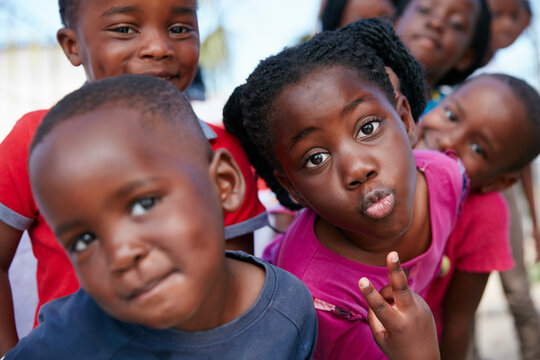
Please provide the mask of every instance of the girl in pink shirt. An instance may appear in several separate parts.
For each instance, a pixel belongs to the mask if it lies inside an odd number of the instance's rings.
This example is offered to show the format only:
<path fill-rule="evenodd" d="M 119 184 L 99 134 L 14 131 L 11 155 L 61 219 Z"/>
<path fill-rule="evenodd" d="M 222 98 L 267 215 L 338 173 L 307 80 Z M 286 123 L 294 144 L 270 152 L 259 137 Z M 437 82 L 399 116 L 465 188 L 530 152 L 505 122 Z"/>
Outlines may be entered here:
<path fill-rule="evenodd" d="M 236 89 L 224 108 L 224 122 L 227 129 L 240 138 L 252 163 L 282 204 L 292 209 L 305 208 L 283 237 L 272 244 L 273 262 L 299 277 L 311 290 L 319 321 L 319 332 L 315 358 L 377 359 L 389 357 L 426 358 L 426 345 L 430 343 L 419 323 L 400 329 L 403 342 L 395 341 L 401 336 L 389 330 L 384 332 L 370 314 L 369 307 L 358 291 L 358 280 L 364 295 L 387 286 L 386 257 L 393 249 L 399 253 L 412 290 L 423 295 L 433 278 L 437 275 L 447 238 L 455 222 L 461 202 L 467 191 L 467 180 L 458 161 L 449 156 L 429 151 L 413 153 L 412 146 L 416 140 L 414 119 L 425 105 L 421 67 L 408 53 L 389 25 L 375 18 L 353 23 L 333 32 L 325 32 L 296 47 L 289 48 L 261 62 L 244 85 Z M 384 65 L 392 67 L 401 83 L 400 93 L 394 91 Z M 367 35 L 376 38 L 378 46 L 368 47 L 360 39 Z M 392 293 L 382 289 L 382 294 L 392 302 Z"/>

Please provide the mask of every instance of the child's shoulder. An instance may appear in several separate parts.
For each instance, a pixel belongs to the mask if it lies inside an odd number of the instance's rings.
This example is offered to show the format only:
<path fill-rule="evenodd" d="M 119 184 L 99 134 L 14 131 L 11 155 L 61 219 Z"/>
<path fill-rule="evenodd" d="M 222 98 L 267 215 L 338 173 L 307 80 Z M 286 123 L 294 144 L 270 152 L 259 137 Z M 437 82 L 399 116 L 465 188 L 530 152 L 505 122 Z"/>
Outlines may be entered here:
<path fill-rule="evenodd" d="M 91 354 L 103 359 L 110 358 L 119 347 L 130 341 L 138 331 L 138 327 L 115 320 L 98 307 L 96 303 L 82 289 L 73 294 L 56 299 L 44 305 L 39 311 L 39 326 L 34 329 L 25 337 L 19 343 L 14 349 L 6 354 L 6 359 L 47 358 L 63 359 L 88 358 Z"/>
<path fill-rule="evenodd" d="M 434 177 L 436 177 L 438 181 L 446 179 L 456 185 L 460 191 L 467 192 L 468 188 L 469 180 L 466 174 L 464 165 L 454 152 L 448 151 L 443 153 L 432 150 L 414 150 L 414 155 L 417 167 L 421 171 L 426 174 L 430 174 Z M 428 184 L 429 182 L 429 175 L 428 177 Z"/>
<path fill-rule="evenodd" d="M 282 269 L 258 258 L 240 251 L 231 251 L 227 250 L 227 257 L 236 260 L 248 263 L 260 269 L 264 269 L 265 274 L 264 283 L 258 296 L 257 303 L 263 303 L 281 312 L 283 316 L 288 317 L 294 321 L 298 320 L 296 317 L 299 313 L 308 314 L 313 311 L 313 301 L 310 293 L 306 286 L 297 277 Z"/>
<path fill-rule="evenodd" d="M 37 128 L 49 110 L 37 110 L 25 114 L 17 121 L 11 130 L 9 134 L 5 137 L 4 142 L 20 142 L 29 143 L 33 138 L 35 132 Z"/>

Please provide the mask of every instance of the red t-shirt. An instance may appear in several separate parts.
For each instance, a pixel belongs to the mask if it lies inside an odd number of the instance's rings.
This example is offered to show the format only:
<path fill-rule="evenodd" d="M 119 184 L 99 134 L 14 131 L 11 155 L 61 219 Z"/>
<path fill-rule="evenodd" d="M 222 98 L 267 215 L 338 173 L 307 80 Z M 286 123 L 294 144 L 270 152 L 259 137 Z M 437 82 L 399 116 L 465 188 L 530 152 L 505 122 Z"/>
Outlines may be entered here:
<path fill-rule="evenodd" d="M 37 270 L 36 274 L 38 297 L 38 305 L 35 314 L 44 303 L 54 299 L 74 292 L 80 287 L 74 271 L 67 255 L 56 239 L 52 231 L 48 226 L 38 210 L 31 192 L 28 171 L 28 151 L 35 132 L 48 110 L 39 110 L 24 115 L 15 125 L 11 131 L 0 144 L 0 220 L 13 227 L 20 230 L 27 230 L 31 240 L 33 253 L 37 260 Z M 230 151 L 241 169 L 246 182 L 246 195 L 241 208 L 233 213 L 225 213 L 225 237 L 230 238 L 249 233 L 267 224 L 267 219 L 265 209 L 258 199 L 255 177 L 245 153 L 238 140 L 232 135 L 219 127 L 210 125 L 216 136 L 210 142 L 213 149 L 226 148 Z"/>
<path fill-rule="evenodd" d="M 448 258 L 450 265 L 446 272 L 435 279 L 431 285 L 426 300 L 433 313 L 440 337 L 442 328 L 443 303 L 445 295 L 455 270 L 472 273 L 489 273 L 493 271 L 504 271 L 513 267 L 514 263 L 509 242 L 509 214 L 506 202 L 501 194 L 495 192 L 485 194 L 469 193 L 464 202 L 459 216 L 453 231 L 448 240 L 445 253 Z"/>

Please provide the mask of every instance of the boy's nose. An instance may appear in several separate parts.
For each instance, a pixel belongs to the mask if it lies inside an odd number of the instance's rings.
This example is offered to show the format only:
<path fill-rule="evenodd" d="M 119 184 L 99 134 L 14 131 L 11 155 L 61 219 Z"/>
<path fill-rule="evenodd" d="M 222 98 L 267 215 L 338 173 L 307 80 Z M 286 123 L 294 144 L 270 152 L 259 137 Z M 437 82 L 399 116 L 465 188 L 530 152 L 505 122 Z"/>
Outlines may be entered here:
<path fill-rule="evenodd" d="M 439 143 L 440 151 L 451 150 L 455 150 L 456 140 L 457 142 L 455 134 L 450 132 L 446 132 L 442 134 L 439 140 Z"/>
<path fill-rule="evenodd" d="M 108 253 L 110 268 L 111 273 L 115 275 L 121 275 L 127 271 L 137 266 L 139 262 L 145 258 L 149 251 L 145 243 L 133 238 L 128 232 L 123 234 L 118 234 L 112 238 L 106 241 L 105 251 Z"/>
<path fill-rule="evenodd" d="M 143 35 L 142 42 L 140 49 L 140 57 L 145 58 L 150 58 L 154 60 L 160 60 L 172 57 L 174 54 L 173 49 L 170 44 L 171 40 L 167 34 L 163 34 L 156 31 L 157 32 L 148 33 Z"/>

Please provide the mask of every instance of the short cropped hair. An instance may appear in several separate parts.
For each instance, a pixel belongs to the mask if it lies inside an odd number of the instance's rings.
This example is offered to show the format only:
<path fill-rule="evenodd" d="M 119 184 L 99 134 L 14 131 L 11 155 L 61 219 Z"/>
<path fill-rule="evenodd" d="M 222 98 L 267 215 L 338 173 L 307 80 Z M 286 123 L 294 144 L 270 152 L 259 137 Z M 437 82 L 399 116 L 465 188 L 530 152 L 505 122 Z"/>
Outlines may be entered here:
<path fill-rule="evenodd" d="M 120 104 L 124 107 L 140 111 L 142 115 L 141 120 L 145 121 L 145 125 L 150 127 L 155 125 L 149 121 L 155 122 L 157 117 L 162 123 L 174 126 L 179 123 L 188 124 L 199 131 L 204 142 L 208 144 L 197 121 L 197 118 L 184 94 L 171 84 L 161 79 L 145 75 L 135 75 L 129 74 L 95 81 L 84 85 L 79 89 L 67 95 L 54 106 L 46 115 L 37 130 L 30 148 L 32 152 L 45 136 L 59 124 L 70 119 L 87 113 L 101 107 Z M 145 117 L 146 113 L 153 117 Z"/>

